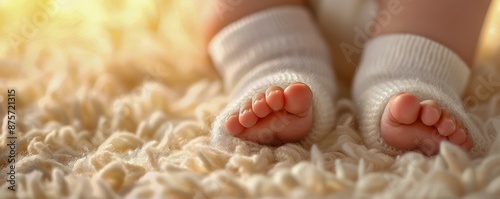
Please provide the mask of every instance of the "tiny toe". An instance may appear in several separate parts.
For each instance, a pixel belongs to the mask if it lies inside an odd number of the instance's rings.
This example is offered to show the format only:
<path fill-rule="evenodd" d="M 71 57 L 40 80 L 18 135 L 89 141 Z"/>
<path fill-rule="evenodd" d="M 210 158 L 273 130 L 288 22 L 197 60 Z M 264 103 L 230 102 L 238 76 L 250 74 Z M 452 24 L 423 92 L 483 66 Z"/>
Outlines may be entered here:
<path fill-rule="evenodd" d="M 420 105 L 417 97 L 411 94 L 407 93 L 404 93 L 393 96 L 387 104 L 387 107 L 391 116 L 390 118 L 401 124 L 410 124 L 414 123 L 417 119 L 419 115 L 420 109 Z"/>
<path fill-rule="evenodd" d="M 252 100 L 252 109 L 255 115 L 259 117 L 259 118 L 263 118 L 270 114 L 272 111 L 272 110 L 267 103 L 265 98 L 265 94 L 263 93 L 259 93 L 255 95 L 254 96 Z"/>
<path fill-rule="evenodd" d="M 437 103 L 435 101 L 431 100 L 426 100 L 420 103 L 421 107 L 420 116 L 421 120 L 424 124 L 428 126 L 432 126 L 436 124 L 439 120 L 441 115 L 441 109 Z"/>
<path fill-rule="evenodd" d="M 300 83 L 295 83 L 286 88 L 284 91 L 285 108 L 289 113 L 294 114 L 300 116 L 304 114 L 307 114 L 309 109 L 311 108 L 312 102 L 312 92 L 308 86 L 304 84 Z"/>
<path fill-rule="evenodd" d="M 228 132 L 232 134 L 233 135 L 237 135 L 241 133 L 242 133 L 245 128 L 240 124 L 239 119 L 238 113 L 236 113 L 232 115 L 226 120 L 225 126 Z"/>
<path fill-rule="evenodd" d="M 454 133 L 449 136 L 448 137 L 449 141 L 450 141 L 455 144 L 459 145 L 465 142 L 466 140 L 466 136 L 467 136 L 464 130 L 460 128 L 461 129 L 457 129 Z"/>
<path fill-rule="evenodd" d="M 255 125 L 258 120 L 258 117 L 253 113 L 252 108 L 252 104 L 251 100 L 247 100 L 244 104 L 240 109 L 239 117 L 239 121 L 243 127 L 249 128 Z"/>
<path fill-rule="evenodd" d="M 466 137 L 466 138 L 465 142 L 460 145 L 460 147 L 461 147 L 468 151 L 472 149 L 473 145 L 473 140 L 471 136 L 467 134 Z"/>
<path fill-rule="evenodd" d="M 272 110 L 275 111 L 281 110 L 284 106 L 284 97 L 283 90 L 281 87 L 277 86 L 275 86 L 268 88 L 266 91 L 266 96 L 265 98 L 267 103 Z"/>
<path fill-rule="evenodd" d="M 453 117 L 449 111 L 443 109 L 440 120 L 437 122 L 435 126 L 438 130 L 441 135 L 446 136 L 450 136 L 454 131 L 455 133 L 456 127 L 457 127 L 455 118 Z"/>

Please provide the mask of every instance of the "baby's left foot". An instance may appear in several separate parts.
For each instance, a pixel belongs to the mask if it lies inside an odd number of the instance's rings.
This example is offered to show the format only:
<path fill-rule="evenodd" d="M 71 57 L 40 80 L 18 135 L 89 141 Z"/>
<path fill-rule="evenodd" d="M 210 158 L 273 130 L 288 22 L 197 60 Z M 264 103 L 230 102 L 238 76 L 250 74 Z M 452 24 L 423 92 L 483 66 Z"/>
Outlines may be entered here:
<path fill-rule="evenodd" d="M 476 125 L 467 113 L 463 105 L 460 96 L 464 93 L 470 73 L 468 66 L 452 51 L 439 43 L 421 36 L 408 34 L 392 34 L 374 37 L 365 47 L 361 64 L 357 71 L 353 87 L 354 100 L 359 104 L 360 122 L 360 128 L 365 142 L 370 148 L 374 148 L 391 155 L 397 155 L 407 151 L 419 151 L 429 155 L 438 154 L 441 141 L 448 141 L 476 155 L 481 155 L 486 151 L 490 141 Z"/>
<path fill-rule="evenodd" d="M 439 143 L 443 141 L 448 141 L 461 147 L 466 150 L 471 150 L 473 143 L 471 136 L 467 134 L 467 131 L 462 122 L 448 111 L 442 108 L 434 100 L 427 100 L 419 102 L 417 97 L 409 93 L 400 93 L 392 97 L 386 106 L 382 116 L 380 126 L 381 136 L 387 144 L 401 150 L 418 150 L 428 155 L 433 155 L 439 152 Z"/>

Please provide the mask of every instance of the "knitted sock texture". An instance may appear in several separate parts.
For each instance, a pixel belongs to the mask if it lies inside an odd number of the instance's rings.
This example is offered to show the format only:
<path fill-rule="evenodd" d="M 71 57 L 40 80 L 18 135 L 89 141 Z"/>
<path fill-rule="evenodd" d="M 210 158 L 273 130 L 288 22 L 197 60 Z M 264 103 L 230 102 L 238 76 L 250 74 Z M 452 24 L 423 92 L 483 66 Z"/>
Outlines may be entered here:
<path fill-rule="evenodd" d="M 451 50 L 436 42 L 420 36 L 408 34 L 394 34 L 374 38 L 366 45 L 360 66 L 354 80 L 353 95 L 355 102 L 359 104 L 360 128 L 367 146 L 379 149 L 391 155 L 396 155 L 405 152 L 396 149 L 385 144 L 380 135 L 380 121 L 386 105 L 392 96 L 398 93 L 405 92 L 416 95 L 420 101 L 431 99 L 437 102 L 440 106 L 449 109 L 454 116 L 462 121 L 473 139 L 474 146 L 470 153 L 479 155 L 485 152 L 489 141 L 467 115 L 460 97 L 465 90 L 470 74 L 470 70 L 464 62 Z"/>

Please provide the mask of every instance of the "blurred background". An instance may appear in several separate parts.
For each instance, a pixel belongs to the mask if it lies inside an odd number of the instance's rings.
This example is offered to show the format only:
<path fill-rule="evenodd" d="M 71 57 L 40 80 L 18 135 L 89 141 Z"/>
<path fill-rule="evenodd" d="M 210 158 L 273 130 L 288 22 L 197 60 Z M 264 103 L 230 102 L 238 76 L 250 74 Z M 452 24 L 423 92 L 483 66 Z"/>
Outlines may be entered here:
<path fill-rule="evenodd" d="M 200 18 L 195 8 L 197 1 L 168 1 L 160 0 L 156 1 L 128 0 L 93 1 L 69 0 L 41 0 L 37 1 L 23 0 L 0 0 L 0 73 L 3 78 L 12 78 L 16 76 L 25 76 L 42 71 L 49 71 L 76 68 L 80 70 L 98 70 L 118 72 L 138 76 L 136 72 L 160 73 L 172 70 L 183 70 L 190 73 L 182 79 L 189 79 L 196 78 L 198 71 L 191 68 L 207 65 L 206 57 L 199 45 L 198 27 L 197 22 Z M 168 77 L 165 81 L 177 81 L 176 77 Z M 137 80 L 131 77 L 126 82 L 133 83 Z M 153 71 L 164 67 L 168 67 L 161 71 Z M 169 65 L 184 66 L 168 68 Z M 210 67 L 200 67 L 197 69 L 205 69 Z"/>
<path fill-rule="evenodd" d="M 96 86 L 100 75 L 112 74 L 118 83 L 123 85 L 125 90 L 135 87 L 146 78 L 152 79 L 176 87 L 182 87 L 201 78 L 215 80 L 217 76 L 203 47 L 200 32 L 202 17 L 200 11 L 206 1 L 184 0 L 108 0 L 104 1 L 88 0 L 0 0 L 0 86 L 15 86 L 35 90 L 45 90 L 56 71 L 68 71 L 76 77 L 86 74 L 94 74 L 95 78 L 85 78 L 85 82 L 92 86 Z M 353 43 L 353 24 L 366 23 L 367 17 L 361 12 L 371 9 L 366 7 L 368 0 L 347 1 L 343 0 L 313 0 L 312 6 L 332 45 L 338 75 L 348 88 L 350 84 L 350 79 L 355 70 L 359 56 L 353 56 L 349 61 L 341 54 L 339 46 L 342 42 Z M 494 0 L 485 24 L 478 52 L 477 65 L 500 66 L 500 0 Z M 348 4 L 339 7 L 338 12 L 325 9 L 329 4 Z M 31 101 L 24 97 L 20 103 Z M 33 95 L 31 99 L 35 99 L 40 96 Z M 345 31 L 338 31 L 342 26 Z M 346 16 L 351 16 L 350 22 Z"/>
<path fill-rule="evenodd" d="M 478 53 L 477 64 L 480 65 L 495 64 L 500 68 L 500 0 L 493 0 L 488 15 L 485 25 L 483 29 L 482 37 L 479 48 Z"/>

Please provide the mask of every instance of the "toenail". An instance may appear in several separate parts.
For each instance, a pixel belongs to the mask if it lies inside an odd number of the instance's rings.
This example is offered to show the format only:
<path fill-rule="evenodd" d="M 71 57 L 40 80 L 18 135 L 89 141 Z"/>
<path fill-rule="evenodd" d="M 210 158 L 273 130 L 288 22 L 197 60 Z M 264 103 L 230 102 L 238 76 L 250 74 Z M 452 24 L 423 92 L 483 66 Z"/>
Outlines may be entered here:
<path fill-rule="evenodd" d="M 264 100 L 264 96 L 262 95 L 257 95 L 253 100 L 253 104 L 258 104 L 256 103 L 260 102 Z"/>
<path fill-rule="evenodd" d="M 240 110 L 240 115 L 244 115 L 246 113 L 250 111 L 251 110 L 243 108 L 241 109 Z"/>
<path fill-rule="evenodd" d="M 438 115 L 439 117 L 440 113 L 439 110 L 436 108 L 434 107 L 430 110 L 433 110 L 435 115 Z M 438 117 L 438 119 L 439 119 L 439 118 Z"/>
<path fill-rule="evenodd" d="M 465 130 L 461 128 L 462 129 L 457 130 L 461 133 L 463 133 L 466 137 L 467 135 L 467 134 Z"/>
<path fill-rule="evenodd" d="M 467 135 L 465 131 L 463 130 L 465 129 L 460 129 L 456 132 L 458 133 L 462 133 L 464 137 L 464 141 L 463 139 L 462 143 L 458 143 L 456 144 L 461 144 L 467 140 Z"/>
<path fill-rule="evenodd" d="M 270 96 L 271 94 L 279 91 L 279 89 L 275 88 L 271 90 L 267 90 L 266 93 L 266 97 Z"/>
<path fill-rule="evenodd" d="M 230 120 L 231 118 L 236 117 L 236 115 L 232 115 L 228 117 L 227 117 L 225 121 L 226 121 L 226 122 Z"/>
<path fill-rule="evenodd" d="M 253 102 L 253 104 L 257 104 L 259 102 L 263 100 L 261 99 L 255 99 Z"/>
<path fill-rule="evenodd" d="M 449 122 L 452 127 L 453 128 L 455 128 L 456 125 L 454 117 L 452 117 L 448 119 L 448 124 Z"/>

